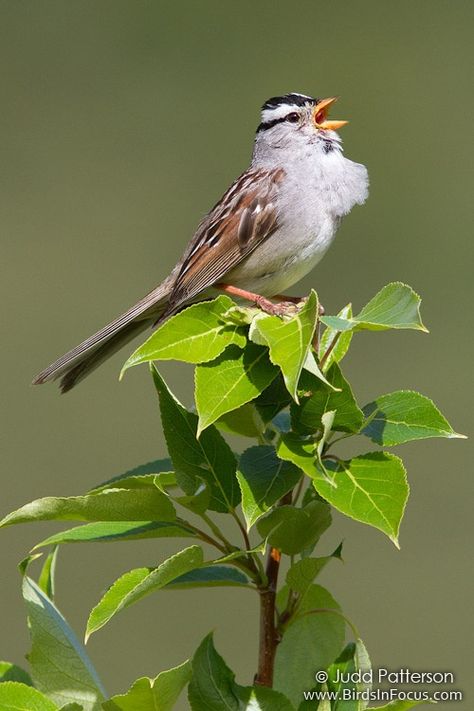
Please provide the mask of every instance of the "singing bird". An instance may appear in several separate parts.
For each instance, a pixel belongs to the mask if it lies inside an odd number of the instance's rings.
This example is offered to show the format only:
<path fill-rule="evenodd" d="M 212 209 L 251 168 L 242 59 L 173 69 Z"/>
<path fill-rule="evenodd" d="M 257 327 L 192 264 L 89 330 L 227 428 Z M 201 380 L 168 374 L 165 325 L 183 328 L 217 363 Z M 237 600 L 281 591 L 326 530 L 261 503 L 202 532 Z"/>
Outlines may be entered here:
<path fill-rule="evenodd" d="M 266 101 L 263 105 L 249 168 L 241 174 L 199 224 L 182 257 L 166 279 L 131 308 L 57 360 L 36 376 L 33 382 L 37 384 L 60 378 L 61 392 L 68 391 L 114 353 L 147 327 L 156 327 L 187 304 L 212 297 L 219 290 L 250 300 L 269 313 L 280 313 L 279 304 L 271 301 L 301 279 L 318 263 L 332 242 L 341 220 L 355 205 L 364 203 L 368 194 L 368 177 L 366 167 L 344 157 L 338 130 L 348 122 L 328 119 L 328 111 L 336 98 L 319 99 L 297 93 L 289 93 Z"/>

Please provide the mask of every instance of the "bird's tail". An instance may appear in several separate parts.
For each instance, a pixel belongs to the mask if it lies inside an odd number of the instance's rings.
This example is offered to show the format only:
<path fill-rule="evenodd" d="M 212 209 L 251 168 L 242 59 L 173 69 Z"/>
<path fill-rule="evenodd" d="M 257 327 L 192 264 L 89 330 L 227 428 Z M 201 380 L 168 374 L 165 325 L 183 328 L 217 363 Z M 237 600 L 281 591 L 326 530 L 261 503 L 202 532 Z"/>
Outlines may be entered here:
<path fill-rule="evenodd" d="M 142 331 L 155 324 L 167 307 L 168 299 L 174 280 L 172 275 L 136 304 L 120 316 L 61 357 L 45 369 L 34 378 L 33 384 L 40 384 L 61 378 L 60 385 L 62 392 L 67 392 L 88 375 L 102 363 Z"/>

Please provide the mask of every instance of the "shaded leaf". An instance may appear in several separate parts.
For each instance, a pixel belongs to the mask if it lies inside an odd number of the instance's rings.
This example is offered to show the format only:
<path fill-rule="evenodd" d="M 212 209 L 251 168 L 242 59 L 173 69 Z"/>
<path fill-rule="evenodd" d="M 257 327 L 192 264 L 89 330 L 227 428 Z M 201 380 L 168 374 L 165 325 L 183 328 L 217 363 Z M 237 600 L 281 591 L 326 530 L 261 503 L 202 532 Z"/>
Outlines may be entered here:
<path fill-rule="evenodd" d="M 225 295 L 220 295 L 214 301 L 194 304 L 164 322 L 128 359 L 122 369 L 122 374 L 129 368 L 141 363 L 159 360 L 176 360 L 192 363 L 200 363 L 213 360 L 218 356 L 231 344 L 235 344 L 242 349 L 246 343 L 246 338 L 242 330 L 237 325 L 226 323 L 223 318 L 224 314 L 233 306 L 233 301 Z"/>
<path fill-rule="evenodd" d="M 254 404 L 264 423 L 267 423 L 274 419 L 279 413 L 289 405 L 292 399 L 286 387 L 282 376 L 278 375 L 254 402 Z"/>
<path fill-rule="evenodd" d="M 328 562 L 333 558 L 341 559 L 341 547 L 338 547 L 334 553 L 328 556 L 318 557 L 313 558 L 307 557 L 293 563 L 289 569 L 286 576 L 286 582 L 290 588 L 301 595 L 305 595 L 313 583 L 315 579 Z"/>
<path fill-rule="evenodd" d="M 198 365 L 195 370 L 195 397 L 196 407 L 199 415 L 198 436 L 209 426 L 225 414 L 238 408 L 256 398 L 270 383 L 277 375 L 277 368 L 270 363 L 266 349 L 250 343 L 243 352 L 235 347 L 229 348 L 214 361 Z"/>
<path fill-rule="evenodd" d="M 22 586 L 23 596 L 26 604 L 32 645 L 28 658 L 31 667 L 32 677 L 36 687 L 59 706 L 77 701 L 87 711 L 100 711 L 105 692 L 94 668 L 83 646 L 57 608 L 30 578 L 24 577 Z"/>
<path fill-rule="evenodd" d="M 255 438 L 259 438 L 264 431 L 265 425 L 254 404 L 255 403 L 247 403 L 239 408 L 223 415 L 216 421 L 216 425 L 220 430 L 243 436 Z"/>
<path fill-rule="evenodd" d="M 195 652 L 192 662 L 193 675 L 188 690 L 188 697 L 191 709 L 195 711 L 221 711 L 226 710 L 239 711 L 240 705 L 237 693 L 237 687 L 234 680 L 235 676 L 215 649 L 211 633 L 203 641 Z"/>
<path fill-rule="evenodd" d="M 0 684 L 9 681 L 19 682 L 33 687 L 33 683 L 29 674 L 19 666 L 10 662 L 0 661 Z"/>
<path fill-rule="evenodd" d="M 300 404 L 292 403 L 291 408 L 292 427 L 295 431 L 302 434 L 310 434 L 322 429 L 321 417 L 324 413 L 330 411 L 335 411 L 335 416 L 331 429 L 346 432 L 358 432 L 364 420 L 363 413 L 358 406 L 348 382 L 344 377 L 337 363 L 334 363 L 327 373 L 327 379 L 338 391 L 330 389 L 310 375 L 304 375 L 301 380 L 301 388 L 309 394 L 300 397 Z"/>
<path fill-rule="evenodd" d="M 184 574 L 175 579 L 166 586 L 166 589 L 183 589 L 199 587 L 234 586 L 248 586 L 249 580 L 245 575 L 235 568 L 229 566 L 215 565 L 205 567 L 201 567 Z"/>
<path fill-rule="evenodd" d="M 427 330 L 422 323 L 419 310 L 421 299 L 410 287 L 400 282 L 394 282 L 383 287 L 368 303 L 357 316 L 350 318 L 343 318 L 339 316 L 327 316 L 321 317 L 321 321 L 330 328 L 339 331 L 362 330 L 413 329 L 425 331 Z"/>
<path fill-rule="evenodd" d="M 367 680 L 370 676 L 371 670 L 370 660 L 362 640 L 358 639 L 356 643 L 351 643 L 347 645 L 336 660 L 328 669 L 328 680 L 327 685 L 329 691 L 339 695 L 337 700 L 332 702 L 332 711 L 363 711 L 366 707 L 368 703 L 361 698 L 357 699 L 357 694 L 362 694 L 370 691 L 371 685 L 369 682 L 341 681 L 341 674 L 346 676 L 358 672 L 366 675 Z M 349 690 L 354 695 L 353 699 L 344 699 L 344 690 Z"/>
<path fill-rule="evenodd" d="M 463 438 L 464 436 L 456 433 L 431 400 L 417 392 L 401 390 L 381 396 L 364 407 L 363 411 L 369 422 L 361 432 L 380 445 L 391 446 L 414 440 L 432 437 Z"/>
<path fill-rule="evenodd" d="M 325 503 L 318 501 L 313 501 L 303 508 L 299 509 L 292 506 L 280 506 L 258 521 L 257 528 L 261 536 L 267 539 L 268 544 L 280 550 L 287 555 L 294 555 L 314 545 L 331 523 L 330 507 Z"/>
<path fill-rule="evenodd" d="M 174 555 L 155 568 L 137 568 L 126 573 L 114 582 L 91 612 L 87 623 L 86 640 L 94 633 L 111 620 L 117 613 L 151 593 L 163 587 L 176 578 L 192 569 L 200 566 L 203 561 L 202 549 L 198 546 L 191 546 Z"/>
<path fill-rule="evenodd" d="M 316 671 L 326 669 L 339 654 L 344 640 L 345 624 L 339 614 L 323 613 L 311 613 L 311 610 L 328 609 L 340 610 L 339 605 L 325 588 L 313 584 L 307 591 L 299 608 L 299 615 L 284 632 L 282 640 L 278 646 L 275 661 L 275 674 L 274 689 L 281 691 L 297 708 L 303 698 L 303 691 L 314 687 L 314 675 Z M 278 597 L 283 597 L 287 592 L 284 587 Z"/>
<path fill-rule="evenodd" d="M 162 672 L 154 679 L 144 677 L 136 680 L 125 694 L 116 695 L 103 704 L 104 711 L 151 711 L 170 711 L 174 706 L 181 692 L 191 679 L 191 663 L 187 661 L 172 669 Z"/>
<path fill-rule="evenodd" d="M 301 471 L 291 463 L 283 461 L 277 457 L 273 446 L 255 446 L 246 450 L 240 458 L 237 475 L 242 493 L 242 510 L 244 514 L 248 529 L 285 494 L 296 486 L 301 476 Z"/>
<path fill-rule="evenodd" d="M 38 584 L 41 589 L 47 596 L 50 600 L 54 600 L 55 588 L 55 572 L 58 549 L 55 545 L 46 558 L 44 563 L 38 580 Z"/>
<path fill-rule="evenodd" d="M 68 543 L 101 542 L 110 542 L 128 540 L 140 540 L 146 538 L 174 537 L 191 538 L 195 537 L 195 533 L 190 529 L 186 528 L 185 524 L 180 524 L 173 522 L 147 521 L 126 521 L 122 522 L 99 522 L 78 526 L 53 535 L 37 544 L 34 549 L 48 545 Z"/>
<path fill-rule="evenodd" d="M 210 486 L 211 498 L 209 506 L 212 510 L 223 512 L 233 509 L 240 501 L 240 491 L 235 475 L 237 462 L 229 446 L 214 426 L 208 427 L 197 440 L 198 417 L 193 413 L 188 412 L 172 395 L 157 370 L 153 368 L 154 383 L 159 394 L 161 418 L 166 441 L 174 466 L 178 483 L 186 494 L 193 495 L 200 486 L 203 479 Z"/>
<path fill-rule="evenodd" d="M 0 526 L 6 526 L 20 523 L 44 520 L 122 521 L 127 520 L 159 520 L 170 521 L 175 518 L 174 508 L 170 500 L 156 488 L 152 489 L 110 489 L 83 496 L 69 497 L 47 497 L 33 501 L 8 515 L 0 522 Z"/>
<path fill-rule="evenodd" d="M 269 348 L 270 359 L 272 363 L 280 367 L 287 388 L 293 399 L 297 401 L 297 388 L 300 375 L 310 350 L 315 330 L 318 313 L 318 299 L 316 293 L 313 289 L 306 303 L 295 315 L 287 319 L 264 314 L 255 318 L 252 324 L 252 329 L 258 333 L 263 341 Z"/>

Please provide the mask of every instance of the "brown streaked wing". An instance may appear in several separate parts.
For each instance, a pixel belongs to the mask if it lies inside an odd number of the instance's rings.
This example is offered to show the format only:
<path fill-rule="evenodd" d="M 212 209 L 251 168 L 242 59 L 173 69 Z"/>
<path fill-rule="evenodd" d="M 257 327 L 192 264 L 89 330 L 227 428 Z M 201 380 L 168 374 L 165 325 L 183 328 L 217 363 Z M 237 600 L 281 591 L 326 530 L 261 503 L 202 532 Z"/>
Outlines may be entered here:
<path fill-rule="evenodd" d="M 274 200 L 280 182 L 285 172 L 281 168 L 272 170 L 257 169 L 247 171 L 236 180 L 223 197 L 200 224 L 183 257 L 182 263 L 169 300 L 168 315 L 184 302 L 192 298 L 217 282 L 245 258 L 277 228 L 277 217 Z"/>

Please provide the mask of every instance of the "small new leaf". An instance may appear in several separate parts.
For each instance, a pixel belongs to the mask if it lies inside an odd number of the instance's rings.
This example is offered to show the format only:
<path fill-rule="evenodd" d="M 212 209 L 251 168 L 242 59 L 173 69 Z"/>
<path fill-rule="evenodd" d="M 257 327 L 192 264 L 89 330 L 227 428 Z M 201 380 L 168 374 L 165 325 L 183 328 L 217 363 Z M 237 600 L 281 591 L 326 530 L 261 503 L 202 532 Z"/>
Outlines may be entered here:
<path fill-rule="evenodd" d="M 420 297 L 408 286 L 400 282 L 394 282 L 385 286 L 373 297 L 357 316 L 346 318 L 339 316 L 329 316 L 321 317 L 322 322 L 335 331 L 368 330 L 411 329 L 427 331 L 421 320 L 419 308 L 421 301 Z"/>

